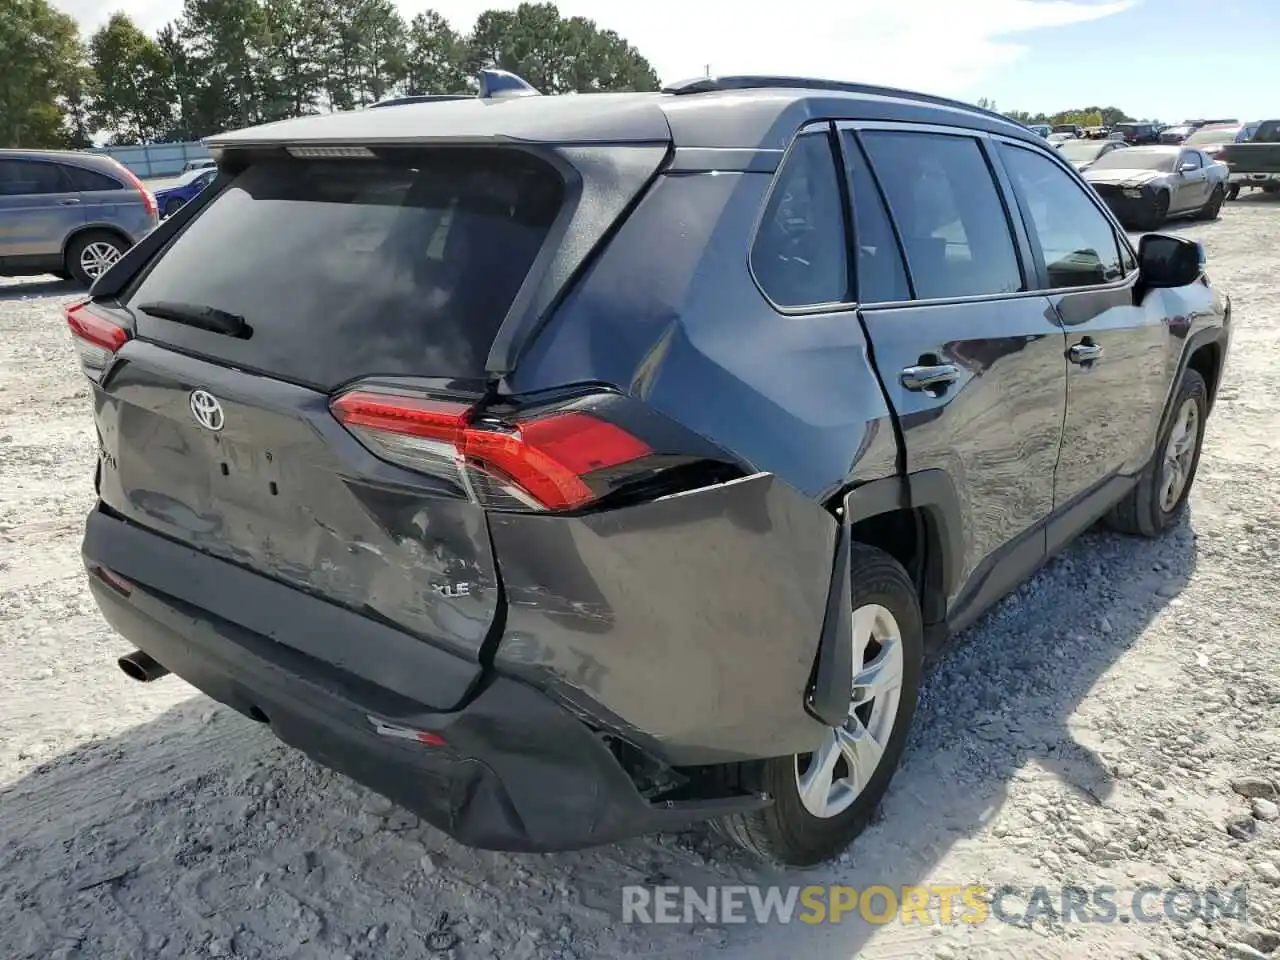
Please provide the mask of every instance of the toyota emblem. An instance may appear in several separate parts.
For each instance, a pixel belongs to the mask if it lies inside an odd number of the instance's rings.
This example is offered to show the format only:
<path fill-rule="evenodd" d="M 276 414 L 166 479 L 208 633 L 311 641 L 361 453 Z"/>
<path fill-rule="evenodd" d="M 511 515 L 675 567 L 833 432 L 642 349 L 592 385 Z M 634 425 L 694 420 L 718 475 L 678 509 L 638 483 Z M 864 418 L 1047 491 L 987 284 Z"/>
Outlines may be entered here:
<path fill-rule="evenodd" d="M 214 432 L 222 430 L 224 423 L 224 411 L 219 401 L 212 394 L 202 389 L 197 389 L 191 393 L 189 403 L 190 409 L 195 420 L 203 427 Z"/>

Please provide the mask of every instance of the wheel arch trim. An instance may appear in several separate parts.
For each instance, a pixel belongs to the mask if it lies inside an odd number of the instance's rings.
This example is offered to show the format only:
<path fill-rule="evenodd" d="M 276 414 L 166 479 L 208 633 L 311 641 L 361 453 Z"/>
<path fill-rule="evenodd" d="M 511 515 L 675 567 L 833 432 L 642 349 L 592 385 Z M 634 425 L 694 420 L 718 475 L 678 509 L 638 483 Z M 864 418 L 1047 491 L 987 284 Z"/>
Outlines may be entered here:
<path fill-rule="evenodd" d="M 79 225 L 64 238 L 61 253 L 64 263 L 70 249 L 77 239 L 90 232 L 101 232 L 109 234 L 123 241 L 126 251 L 135 243 L 124 230 L 118 226 L 107 222 L 90 222 Z"/>
<path fill-rule="evenodd" d="M 1184 343 L 1175 373 L 1168 387 L 1158 427 L 1152 439 L 1153 448 L 1168 426 L 1173 415 L 1173 400 L 1176 396 L 1180 384 L 1191 364 L 1191 358 L 1203 348 L 1212 345 L 1217 345 L 1219 349 L 1217 383 L 1220 389 L 1222 373 L 1226 364 L 1229 342 L 1229 332 L 1226 326 L 1215 325 L 1201 329 L 1190 335 Z M 1209 413 L 1213 410 L 1217 389 L 1209 395 Z"/>

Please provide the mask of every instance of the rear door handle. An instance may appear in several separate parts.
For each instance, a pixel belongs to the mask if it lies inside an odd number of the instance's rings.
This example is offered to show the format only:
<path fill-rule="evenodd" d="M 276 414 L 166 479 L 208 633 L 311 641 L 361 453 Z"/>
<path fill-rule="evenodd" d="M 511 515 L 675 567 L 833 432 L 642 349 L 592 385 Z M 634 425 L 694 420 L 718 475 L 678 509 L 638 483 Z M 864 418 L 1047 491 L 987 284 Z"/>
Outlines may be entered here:
<path fill-rule="evenodd" d="M 61 200 L 57 201 L 58 205 L 66 206 L 77 205 L 81 202 L 79 198 L 66 198 Z"/>
<path fill-rule="evenodd" d="M 1099 344 L 1081 342 L 1070 347 L 1069 358 L 1072 363 L 1081 364 L 1091 363 L 1099 359 L 1103 353 L 1103 349 Z"/>
<path fill-rule="evenodd" d="M 959 376 L 959 370 L 955 365 L 947 364 L 923 365 L 907 367 L 901 371 L 900 378 L 902 385 L 907 389 L 913 391 L 928 391 L 944 388 L 957 380 Z"/>

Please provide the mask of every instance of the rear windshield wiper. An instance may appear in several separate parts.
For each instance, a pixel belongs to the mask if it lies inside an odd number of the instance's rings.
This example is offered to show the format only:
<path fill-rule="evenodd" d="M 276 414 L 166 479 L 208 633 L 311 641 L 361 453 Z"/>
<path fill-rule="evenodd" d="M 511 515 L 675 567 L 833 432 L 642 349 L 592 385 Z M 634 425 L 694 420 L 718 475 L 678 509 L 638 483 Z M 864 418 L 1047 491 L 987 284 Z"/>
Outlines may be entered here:
<path fill-rule="evenodd" d="M 167 301 L 165 302 L 151 302 L 138 305 L 137 309 L 149 315 L 240 339 L 247 339 L 252 335 L 252 329 L 244 317 L 206 305 Z"/>

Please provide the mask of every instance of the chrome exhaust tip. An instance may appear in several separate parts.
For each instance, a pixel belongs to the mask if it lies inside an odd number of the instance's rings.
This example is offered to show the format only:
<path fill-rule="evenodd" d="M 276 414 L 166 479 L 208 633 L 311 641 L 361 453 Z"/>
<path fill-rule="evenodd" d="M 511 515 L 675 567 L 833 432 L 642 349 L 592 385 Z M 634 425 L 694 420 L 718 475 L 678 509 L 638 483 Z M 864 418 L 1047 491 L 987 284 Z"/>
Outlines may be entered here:
<path fill-rule="evenodd" d="M 121 657 L 117 661 L 120 668 L 128 677 L 139 682 L 150 682 L 161 678 L 169 674 L 169 670 L 160 664 L 144 651 L 136 650 L 131 653 Z"/>

